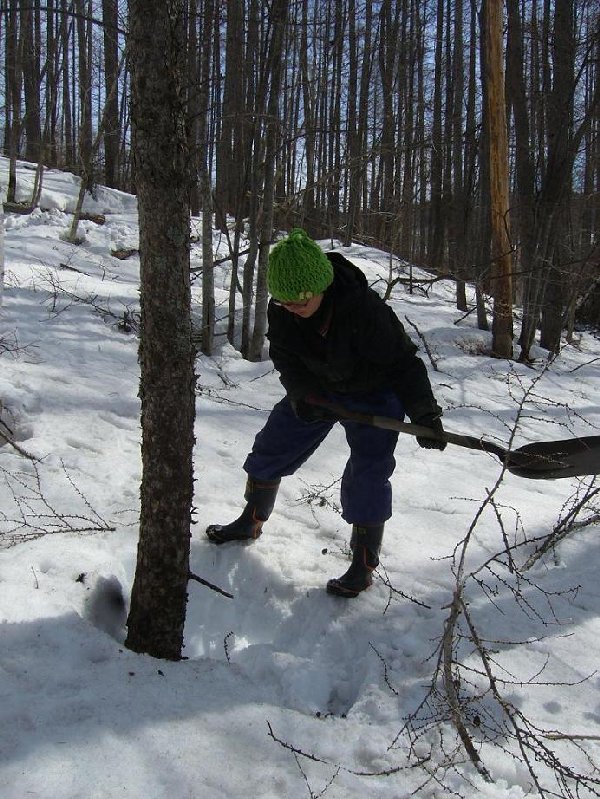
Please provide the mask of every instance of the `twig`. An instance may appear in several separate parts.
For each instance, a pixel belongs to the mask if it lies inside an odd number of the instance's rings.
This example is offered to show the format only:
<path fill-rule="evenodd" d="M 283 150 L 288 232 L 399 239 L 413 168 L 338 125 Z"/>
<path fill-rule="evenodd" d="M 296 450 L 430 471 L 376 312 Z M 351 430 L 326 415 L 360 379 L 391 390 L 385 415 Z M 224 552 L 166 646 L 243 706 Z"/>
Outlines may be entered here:
<path fill-rule="evenodd" d="M 276 736 L 269 721 L 267 720 L 268 733 L 271 738 L 282 747 L 293 754 L 311 761 L 317 763 L 336 768 L 349 774 L 356 776 L 366 777 L 375 776 L 392 776 L 405 771 L 420 767 L 430 760 L 430 756 L 418 759 L 416 763 L 409 765 L 393 767 L 376 771 L 359 771 L 347 768 L 338 764 L 334 764 L 309 752 L 304 751 L 283 740 Z"/>
<path fill-rule="evenodd" d="M 191 572 L 188 573 L 188 579 L 193 580 L 228 598 L 234 599 L 234 596 L 215 585 L 211 583 Z"/>
<path fill-rule="evenodd" d="M 405 317 L 406 320 L 416 332 L 421 341 L 422 341 L 434 371 L 439 371 L 436 359 L 435 359 L 429 346 L 424 336 L 416 325 L 406 316 Z"/>
<path fill-rule="evenodd" d="M 234 632 L 230 630 L 224 638 L 223 644 L 226 657 L 228 663 L 231 663 L 231 659 L 229 651 L 229 639 L 234 636 Z"/>
<path fill-rule="evenodd" d="M 16 511 L 16 518 L 10 518 L 4 511 L 0 511 L 0 545 L 4 548 L 52 534 L 84 534 L 102 532 L 114 532 L 116 528 L 104 520 L 76 486 L 63 463 L 62 470 L 71 490 L 85 506 L 90 515 L 79 513 L 65 513 L 53 505 L 45 494 L 44 483 L 40 469 L 44 462 L 34 460 L 31 473 L 22 472 L 12 473 L 0 466 L 0 474 L 4 479 L 12 498 Z"/>
<path fill-rule="evenodd" d="M 455 628 L 460 614 L 464 607 L 460 589 L 457 589 L 452 602 L 449 615 L 446 621 L 442 642 L 443 672 L 444 687 L 451 711 L 451 720 L 464 747 L 472 763 L 482 777 L 489 783 L 493 782 L 491 775 L 483 763 L 476 749 L 464 723 L 462 706 L 457 692 L 454 672 L 453 643 L 455 639 Z"/>
<path fill-rule="evenodd" d="M 0 439 L 7 443 L 17 452 L 22 456 L 33 462 L 40 462 L 40 459 L 30 453 L 23 448 L 15 442 L 8 436 L 0 430 Z"/>
<path fill-rule="evenodd" d="M 550 549 L 569 535 L 569 533 L 581 526 L 577 524 L 577 517 L 583 509 L 587 507 L 592 499 L 600 495 L 600 487 L 594 488 L 590 487 L 584 494 L 582 498 L 577 501 L 563 519 L 559 521 L 552 531 L 544 541 L 528 559 L 522 568 L 522 571 L 527 571 Z M 598 521 L 598 514 L 594 513 L 590 518 L 584 521 L 585 525 Z"/>

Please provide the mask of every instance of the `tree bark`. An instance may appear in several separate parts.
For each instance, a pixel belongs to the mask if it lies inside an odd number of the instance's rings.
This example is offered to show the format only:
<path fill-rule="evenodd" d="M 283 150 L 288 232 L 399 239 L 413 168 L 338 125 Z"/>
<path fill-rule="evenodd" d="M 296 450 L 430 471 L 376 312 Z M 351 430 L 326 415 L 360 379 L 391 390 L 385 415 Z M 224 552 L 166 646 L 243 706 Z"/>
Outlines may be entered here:
<path fill-rule="evenodd" d="M 0 307 L 2 307 L 3 299 L 5 268 L 4 239 L 4 214 L 3 205 L 0 201 Z"/>
<path fill-rule="evenodd" d="M 132 650 L 171 660 L 181 658 L 189 569 L 190 522 L 193 481 L 192 459 L 194 412 L 194 382 L 190 311 L 189 232 L 189 205 L 190 177 L 182 83 L 184 58 L 184 0 L 132 0 L 130 7 L 130 39 L 132 75 L 132 127 L 140 228 L 141 302 L 140 382 L 142 437 L 142 467 L 140 537 L 126 644 Z"/>
<path fill-rule="evenodd" d="M 60 39 L 63 53 L 62 76 L 62 122 L 64 130 L 63 136 L 64 148 L 63 163 L 67 169 L 73 169 L 75 158 L 74 131 L 72 106 L 71 101 L 70 58 L 68 11 L 67 0 L 61 0 L 61 10 Z"/>
<path fill-rule="evenodd" d="M 32 3 L 28 0 L 21 1 L 21 24 L 23 28 L 24 45 L 23 50 L 23 78 L 26 114 L 24 120 L 26 139 L 25 159 L 34 162 L 38 162 L 40 158 L 41 140 L 40 79 L 40 55 L 34 34 L 35 21 L 34 12 L 36 8 L 39 15 L 39 4 Z"/>
<path fill-rule="evenodd" d="M 445 218 L 443 200 L 442 103 L 442 62 L 444 19 L 444 5 L 443 0 L 437 0 L 437 10 L 434 75 L 434 91 L 432 129 L 431 176 L 431 207 L 429 233 L 428 260 L 434 268 L 441 268 L 443 260 Z"/>
<path fill-rule="evenodd" d="M 227 10 L 225 70 L 220 134 L 217 145 L 217 170 L 215 196 L 216 200 L 215 208 L 217 225 L 224 233 L 227 229 L 227 214 L 235 214 L 239 202 L 240 166 L 236 159 L 239 155 L 239 146 L 241 135 L 241 121 L 240 106 L 244 103 L 243 86 L 244 24 L 244 0 L 226 0 L 225 4 Z"/>
<path fill-rule="evenodd" d="M 385 0 L 381 6 L 379 16 L 379 68 L 382 91 L 383 114 L 379 166 L 381 183 L 378 206 L 382 216 L 379 228 L 379 236 L 382 241 L 389 240 L 396 225 L 394 223 L 395 207 L 395 138 L 396 122 L 394 110 L 394 99 L 397 89 L 395 80 L 398 62 L 398 40 L 400 20 L 400 4 Z"/>
<path fill-rule="evenodd" d="M 556 355 L 560 349 L 565 290 L 569 276 L 566 265 L 571 259 L 568 243 L 570 206 L 572 191 L 572 166 L 576 151 L 573 145 L 575 70 L 574 0 L 556 0 L 552 41 L 553 83 L 548 102 L 548 172 L 557 188 L 550 193 L 547 211 L 552 219 L 552 232 L 547 253 L 547 267 L 540 339 L 540 345 Z"/>
<path fill-rule="evenodd" d="M 8 11 L 7 50 L 7 81 L 8 109 L 7 120 L 9 124 L 7 133 L 9 161 L 9 171 L 6 202 L 16 202 L 16 163 L 19 152 L 19 143 L 21 131 L 22 73 L 22 61 L 23 39 L 22 33 L 19 29 L 18 0 L 10 0 Z"/>
<path fill-rule="evenodd" d="M 452 96 L 451 142 L 452 180 L 450 216 L 451 235 L 449 235 L 449 256 L 450 270 L 456 280 L 456 302 L 458 310 L 467 311 L 467 303 L 465 277 L 466 212 L 466 200 L 463 176 L 464 172 L 463 117 L 463 106 L 465 105 L 464 82 L 463 0 L 455 0 L 454 45 L 452 72 L 453 98 Z"/>
<path fill-rule="evenodd" d="M 308 32 L 309 19 L 308 14 L 308 0 L 302 0 L 302 15 L 299 66 L 302 79 L 302 91 L 304 116 L 303 123 L 305 134 L 305 159 L 306 179 L 303 200 L 302 216 L 310 221 L 314 218 L 315 198 L 315 164 L 316 142 L 315 120 L 316 106 L 316 95 L 314 84 L 309 75 L 308 51 L 309 53 Z"/>
<path fill-rule="evenodd" d="M 119 167 L 118 159 L 120 135 L 119 124 L 119 91 L 113 91 L 107 96 L 106 122 L 104 134 L 104 179 L 107 186 L 115 188 L 119 186 L 118 171 Z M 118 48 L 118 34 L 117 30 L 118 18 L 118 7 L 117 0 L 102 0 L 104 35 L 104 59 L 105 85 L 108 89 L 117 81 L 119 69 Z"/>
<path fill-rule="evenodd" d="M 77 13 L 76 25 L 77 31 L 78 53 L 79 103 L 80 114 L 79 127 L 79 148 L 78 157 L 80 169 L 86 190 L 91 191 L 94 182 L 92 158 L 92 99 L 91 58 L 91 27 L 89 22 L 84 0 L 75 0 L 75 9 Z"/>
<path fill-rule="evenodd" d="M 487 51 L 488 115 L 490 182 L 492 276 L 492 292 L 494 300 L 492 350 L 497 357 L 512 358 L 513 350 L 512 293 L 512 257 L 509 228 L 508 150 L 504 86 L 503 51 L 503 23 L 502 4 L 494 0 L 488 0 L 485 4 L 485 23 Z"/>
<path fill-rule="evenodd" d="M 255 322 L 249 350 L 249 359 L 255 361 L 261 360 L 267 324 L 267 311 L 268 297 L 266 277 L 268 258 L 273 232 L 275 185 L 275 171 L 276 153 L 280 134 L 279 129 L 279 97 L 282 69 L 282 45 L 288 10 L 288 0 L 274 0 L 271 13 L 273 29 L 268 69 L 271 76 L 271 82 L 268 105 L 268 124 L 266 133 L 264 202 L 262 214 L 261 239 L 259 254 L 255 309 Z"/>
<path fill-rule="evenodd" d="M 212 47 L 212 31 L 214 20 L 214 0 L 205 0 L 203 20 L 202 49 L 200 64 L 200 87 L 198 99 L 199 114 L 197 134 L 198 160 L 198 175 L 202 205 L 202 324 L 201 350 L 204 354 L 211 355 L 213 351 L 215 327 L 214 271 L 212 232 L 212 189 L 210 175 L 210 150 L 207 137 L 209 106 L 209 82 Z"/>

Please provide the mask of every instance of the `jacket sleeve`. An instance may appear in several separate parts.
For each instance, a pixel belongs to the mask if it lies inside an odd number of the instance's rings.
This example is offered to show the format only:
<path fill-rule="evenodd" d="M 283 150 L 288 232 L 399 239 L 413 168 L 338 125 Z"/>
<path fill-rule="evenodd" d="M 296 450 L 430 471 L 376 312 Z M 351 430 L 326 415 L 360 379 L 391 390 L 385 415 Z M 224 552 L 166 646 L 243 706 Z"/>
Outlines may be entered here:
<path fill-rule="evenodd" d="M 442 414 L 442 410 L 435 399 L 425 365 L 419 356 L 414 354 L 399 362 L 399 378 L 394 387 L 411 421 L 416 422 L 425 415 L 432 415 L 439 418 Z"/>
<path fill-rule="evenodd" d="M 362 356 L 371 360 L 388 371 L 390 387 L 398 394 L 407 414 L 413 422 L 426 415 L 442 416 L 442 410 L 435 399 L 425 364 L 417 354 L 417 347 L 412 341 L 395 313 L 380 297 L 371 295 L 365 316 L 364 350 Z"/>

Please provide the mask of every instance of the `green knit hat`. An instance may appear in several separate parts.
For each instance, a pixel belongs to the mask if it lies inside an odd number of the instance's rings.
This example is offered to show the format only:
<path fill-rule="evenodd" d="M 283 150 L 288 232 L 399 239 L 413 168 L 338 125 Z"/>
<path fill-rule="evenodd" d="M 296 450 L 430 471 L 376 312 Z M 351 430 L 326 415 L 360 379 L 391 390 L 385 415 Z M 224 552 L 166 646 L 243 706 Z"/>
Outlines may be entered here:
<path fill-rule="evenodd" d="M 303 302 L 325 291 L 333 280 L 333 266 L 320 248 L 307 234 L 304 230 L 298 228 L 291 231 L 288 237 L 277 243 L 269 255 L 267 276 L 268 290 L 275 300 L 292 303 Z"/>

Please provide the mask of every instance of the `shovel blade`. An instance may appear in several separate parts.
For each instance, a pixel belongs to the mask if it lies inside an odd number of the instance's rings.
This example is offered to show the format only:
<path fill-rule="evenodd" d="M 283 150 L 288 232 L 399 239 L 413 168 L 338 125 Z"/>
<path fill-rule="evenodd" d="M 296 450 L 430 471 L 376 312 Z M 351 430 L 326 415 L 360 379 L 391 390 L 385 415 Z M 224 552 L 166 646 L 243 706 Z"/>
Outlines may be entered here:
<path fill-rule="evenodd" d="M 507 454 L 506 463 L 507 468 L 512 474 L 522 477 L 533 479 L 556 479 L 570 477 L 600 474 L 600 435 L 549 442 L 535 442 L 524 446 L 512 451 Z"/>

